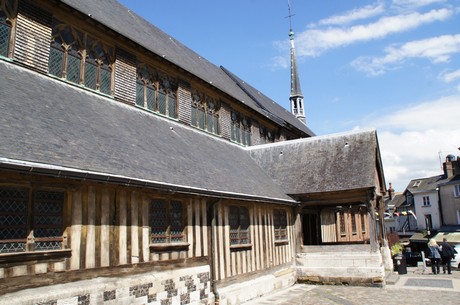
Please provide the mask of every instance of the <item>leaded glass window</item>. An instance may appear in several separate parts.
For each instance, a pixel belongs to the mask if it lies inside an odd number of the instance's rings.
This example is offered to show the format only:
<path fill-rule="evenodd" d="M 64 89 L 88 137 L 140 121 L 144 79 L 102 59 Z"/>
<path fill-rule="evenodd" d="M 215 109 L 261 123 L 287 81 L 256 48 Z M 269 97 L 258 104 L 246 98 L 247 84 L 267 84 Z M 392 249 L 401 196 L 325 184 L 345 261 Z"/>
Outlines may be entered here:
<path fill-rule="evenodd" d="M 172 118 L 177 118 L 177 97 L 176 99 L 177 86 L 176 82 L 161 74 L 160 73 L 144 64 L 139 64 L 137 70 L 137 80 L 136 101 L 136 105 L 149 110 L 150 111 L 159 113 Z"/>
<path fill-rule="evenodd" d="M 151 203 L 150 212 L 151 242 L 152 244 L 165 243 L 177 243 L 185 241 L 185 235 L 184 231 L 185 227 L 184 221 L 185 217 L 184 207 L 181 201 L 161 199 L 153 199 Z"/>
<path fill-rule="evenodd" d="M 203 94 L 194 91 L 192 94 L 191 117 L 191 125 L 207 131 L 214 134 L 220 134 L 219 125 L 219 115 L 220 103 L 213 99 Z"/>
<path fill-rule="evenodd" d="M 282 209 L 275 209 L 274 212 L 274 223 L 275 237 L 275 241 L 286 240 L 287 240 L 287 218 L 286 211 Z"/>
<path fill-rule="evenodd" d="M 0 190 L 0 253 L 25 252 L 28 248 L 36 250 L 54 250 L 62 248 L 62 238 L 64 223 L 63 225 L 64 192 L 48 191 L 33 191 L 31 194 L 28 189 L 22 188 L 6 188 L 2 187 Z M 27 247 L 28 237 L 31 237 L 30 242 L 32 246 Z M 28 217 L 30 213 L 33 217 Z"/>
<path fill-rule="evenodd" d="M 366 214 L 364 213 L 360 213 L 361 225 L 361 229 L 363 234 L 367 233 L 366 232 L 366 227 L 365 223 L 366 219 Z"/>
<path fill-rule="evenodd" d="M 88 88 L 99 91 L 106 94 L 111 94 L 112 86 L 112 69 L 114 60 L 113 55 L 113 48 L 110 47 L 69 25 L 54 19 L 53 24 L 51 46 L 48 66 L 50 75 L 51 74 L 64 79 L 70 82 L 83 85 Z"/>
<path fill-rule="evenodd" d="M 231 118 L 232 122 L 231 123 L 231 140 L 235 142 L 239 143 L 245 146 L 251 146 L 251 121 L 243 116 L 239 113 L 232 111 Z"/>
<path fill-rule="evenodd" d="M 345 218 L 345 213 L 342 211 L 340 211 L 339 214 L 339 222 L 340 234 L 342 235 L 346 235 L 346 231 Z"/>
<path fill-rule="evenodd" d="M 230 245 L 245 245 L 250 243 L 249 228 L 249 212 L 247 208 L 239 206 L 230 206 L 229 220 L 230 226 Z"/>
<path fill-rule="evenodd" d="M 265 126 L 260 126 L 259 128 L 259 132 L 260 140 L 261 144 L 270 143 L 270 142 L 273 143 L 274 141 L 274 133 L 266 128 Z"/>
<path fill-rule="evenodd" d="M 352 212 L 350 216 L 351 216 L 351 222 L 352 234 L 357 234 L 357 227 L 356 218 L 356 214 Z"/>
<path fill-rule="evenodd" d="M 12 25 L 12 20 L 16 14 L 17 6 L 17 2 L 12 0 L 0 0 L 0 56 L 7 57 L 9 56 L 11 35 Z"/>

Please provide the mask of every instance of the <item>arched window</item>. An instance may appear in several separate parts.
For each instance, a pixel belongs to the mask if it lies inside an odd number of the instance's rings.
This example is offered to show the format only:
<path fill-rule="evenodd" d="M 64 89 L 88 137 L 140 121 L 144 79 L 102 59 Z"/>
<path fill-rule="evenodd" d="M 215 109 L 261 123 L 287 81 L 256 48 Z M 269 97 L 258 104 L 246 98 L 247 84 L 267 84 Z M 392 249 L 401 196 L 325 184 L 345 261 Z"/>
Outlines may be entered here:
<path fill-rule="evenodd" d="M 101 42 L 70 26 L 57 20 L 53 20 L 53 25 L 52 36 L 49 60 L 49 73 L 56 76 L 77 84 L 81 84 L 91 89 L 99 91 L 106 94 L 111 94 L 112 86 L 113 48 L 107 46 Z"/>
<path fill-rule="evenodd" d="M 139 64 L 137 68 L 137 74 L 136 105 L 172 118 L 177 118 L 177 86 L 176 81 L 160 73 L 144 64 Z"/>
<path fill-rule="evenodd" d="M 231 140 L 246 146 L 251 146 L 251 120 L 243 116 L 239 113 L 235 111 L 232 111 L 231 116 Z"/>
<path fill-rule="evenodd" d="M 219 123 L 219 115 L 220 103 L 213 99 L 203 94 L 194 91 L 192 94 L 191 115 L 191 125 L 207 131 L 214 134 L 220 134 Z"/>

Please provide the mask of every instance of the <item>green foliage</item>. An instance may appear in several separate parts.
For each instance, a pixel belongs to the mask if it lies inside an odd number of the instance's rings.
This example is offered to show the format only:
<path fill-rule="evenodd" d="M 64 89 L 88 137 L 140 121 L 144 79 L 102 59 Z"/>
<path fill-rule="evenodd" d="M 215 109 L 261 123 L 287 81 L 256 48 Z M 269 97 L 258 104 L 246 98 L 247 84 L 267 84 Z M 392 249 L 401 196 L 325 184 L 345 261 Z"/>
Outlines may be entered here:
<path fill-rule="evenodd" d="M 395 243 L 391 248 L 391 252 L 392 256 L 393 256 L 399 253 L 402 253 L 403 247 L 403 245 L 399 242 Z"/>

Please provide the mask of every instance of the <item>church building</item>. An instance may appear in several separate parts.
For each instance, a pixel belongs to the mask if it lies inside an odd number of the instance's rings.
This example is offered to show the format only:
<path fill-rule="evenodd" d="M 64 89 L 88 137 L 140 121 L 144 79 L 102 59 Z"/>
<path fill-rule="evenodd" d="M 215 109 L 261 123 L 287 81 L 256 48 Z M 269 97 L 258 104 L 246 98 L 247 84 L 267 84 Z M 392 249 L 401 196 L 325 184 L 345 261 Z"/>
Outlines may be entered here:
<path fill-rule="evenodd" d="M 387 245 L 382 222 L 385 183 L 376 130 L 366 130 L 317 137 L 307 126 L 305 107 L 295 60 L 294 36 L 291 28 L 291 96 L 291 113 L 226 68 L 210 62 L 115 0 L 0 0 L 0 304 L 237 304 L 301 281 L 334 282 L 384 286 Z"/>

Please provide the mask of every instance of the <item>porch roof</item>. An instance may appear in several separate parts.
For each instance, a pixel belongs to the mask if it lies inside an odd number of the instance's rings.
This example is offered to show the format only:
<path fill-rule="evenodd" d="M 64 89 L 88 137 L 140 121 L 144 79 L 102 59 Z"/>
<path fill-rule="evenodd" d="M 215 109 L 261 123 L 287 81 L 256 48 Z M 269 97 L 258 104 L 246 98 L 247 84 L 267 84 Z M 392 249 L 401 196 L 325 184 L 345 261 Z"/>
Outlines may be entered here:
<path fill-rule="evenodd" d="M 284 189 L 287 194 L 294 195 L 364 189 L 385 185 L 376 132 L 375 130 L 363 130 L 352 132 L 322 136 L 251 147 L 247 148 L 251 156 L 274 180 L 278 184 Z"/>

